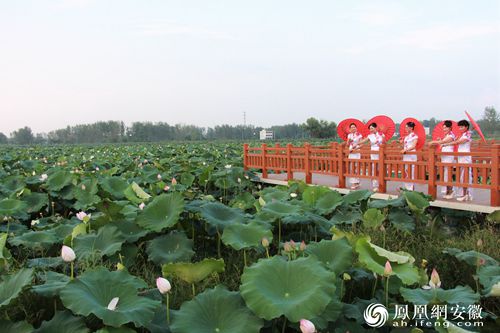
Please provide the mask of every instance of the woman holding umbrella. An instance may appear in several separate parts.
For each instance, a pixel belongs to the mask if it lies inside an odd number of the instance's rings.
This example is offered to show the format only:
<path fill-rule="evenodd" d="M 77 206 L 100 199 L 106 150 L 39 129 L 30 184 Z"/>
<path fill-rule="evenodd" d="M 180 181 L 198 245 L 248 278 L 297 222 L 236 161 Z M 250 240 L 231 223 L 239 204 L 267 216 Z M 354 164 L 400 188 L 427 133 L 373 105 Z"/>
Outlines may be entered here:
<path fill-rule="evenodd" d="M 409 161 L 416 162 L 417 160 L 416 149 L 419 138 L 419 136 L 414 133 L 415 127 L 415 122 L 411 121 L 408 121 L 405 126 L 406 135 L 403 140 L 403 148 L 401 151 L 402 154 L 404 154 L 403 161 Z M 411 174 L 408 173 L 409 168 L 406 164 L 405 167 L 406 179 L 414 179 L 414 172 L 415 166 L 413 163 L 411 166 Z M 406 190 L 413 191 L 414 189 L 414 183 L 404 183 Z"/>
<path fill-rule="evenodd" d="M 359 144 L 363 137 L 361 133 L 359 133 L 357 127 L 356 123 L 352 122 L 349 126 L 349 133 L 347 138 L 347 142 L 349 146 L 349 152 L 348 159 L 360 159 L 360 153 L 354 151 L 359 149 Z M 360 179 L 355 177 L 350 178 L 351 189 L 355 190 L 359 188 L 360 184 Z"/>
<path fill-rule="evenodd" d="M 445 120 L 442 124 L 442 128 L 436 128 L 435 132 L 442 131 L 443 137 L 439 137 L 429 142 L 430 145 L 435 145 L 437 144 L 441 146 L 441 152 L 446 153 L 452 153 L 454 150 L 454 145 L 450 143 L 455 142 L 456 138 L 453 129 L 453 121 L 449 120 Z M 452 199 L 454 195 L 453 186 L 446 186 L 443 198 L 448 199 Z M 454 163 L 454 156 L 446 155 L 441 155 L 441 163 Z M 444 172 L 443 181 L 447 182 L 449 181 L 448 174 L 448 167 L 444 167 Z"/>
<path fill-rule="evenodd" d="M 362 144 L 369 141 L 371 146 L 372 151 L 380 151 L 380 146 L 384 143 L 385 137 L 383 133 L 378 132 L 377 123 L 373 122 L 369 124 L 369 130 L 370 134 L 365 138 L 358 143 Z M 378 192 L 378 181 L 375 177 L 372 181 L 373 192 Z M 376 163 L 372 161 L 372 175 L 375 176 Z M 377 154 L 371 154 L 371 160 L 379 160 L 379 155 Z"/>

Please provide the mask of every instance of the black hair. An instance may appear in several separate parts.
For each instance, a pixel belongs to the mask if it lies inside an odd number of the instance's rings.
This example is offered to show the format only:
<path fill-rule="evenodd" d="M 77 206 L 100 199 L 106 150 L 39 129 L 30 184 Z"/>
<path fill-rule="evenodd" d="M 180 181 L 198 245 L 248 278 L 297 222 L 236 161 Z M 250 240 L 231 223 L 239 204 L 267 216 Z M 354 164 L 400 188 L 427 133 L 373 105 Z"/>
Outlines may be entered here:
<path fill-rule="evenodd" d="M 470 126 L 468 121 L 466 120 L 461 120 L 458 122 L 458 126 L 465 126 L 468 130 Z"/>
<path fill-rule="evenodd" d="M 377 128 L 377 124 L 374 122 L 373 122 L 368 126 L 370 127 Z"/>
<path fill-rule="evenodd" d="M 445 120 L 444 123 L 445 126 L 449 128 L 452 128 L 452 121 L 450 120 Z"/>
<path fill-rule="evenodd" d="M 353 122 L 354 123 L 350 123 L 349 127 L 351 127 L 353 125 L 357 127 L 357 125 Z"/>
<path fill-rule="evenodd" d="M 415 128 L 415 123 L 411 121 L 407 123 L 406 122 L 406 126 L 407 126 L 413 129 Z"/>

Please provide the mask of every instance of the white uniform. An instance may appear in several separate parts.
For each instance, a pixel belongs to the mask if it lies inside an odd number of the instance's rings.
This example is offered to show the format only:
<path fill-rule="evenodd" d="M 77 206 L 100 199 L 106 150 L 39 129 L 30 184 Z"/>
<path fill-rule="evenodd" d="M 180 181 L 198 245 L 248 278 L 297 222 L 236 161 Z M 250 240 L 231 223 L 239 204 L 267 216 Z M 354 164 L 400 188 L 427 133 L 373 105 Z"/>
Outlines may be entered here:
<path fill-rule="evenodd" d="M 465 131 L 459 139 L 466 139 L 466 141 L 458 145 L 458 152 L 471 152 L 472 133 L 469 131 Z M 460 167 L 460 182 L 465 182 L 465 173 L 468 169 L 468 183 L 472 185 L 472 168 L 464 167 Z M 471 164 L 472 162 L 472 158 L 469 154 L 469 156 L 458 156 L 458 163 L 462 163 Z M 472 195 L 472 189 L 468 188 L 467 193 L 464 193 L 464 188 L 458 186 L 458 196 L 463 196 L 467 194 Z"/>
<path fill-rule="evenodd" d="M 444 163 L 453 163 L 455 160 L 454 156 L 448 155 L 443 155 L 445 156 L 441 156 L 441 162 Z M 454 145 L 447 145 L 445 146 L 441 146 L 441 152 L 446 153 L 452 153 L 454 150 Z M 451 141 L 455 141 L 456 137 L 452 131 L 450 131 L 442 140 L 451 139 Z M 443 180 L 445 182 L 449 181 L 448 174 L 448 167 L 444 167 L 444 171 Z M 446 189 L 446 185 L 442 192 L 447 193 Z"/>
<path fill-rule="evenodd" d="M 349 133 L 348 136 L 349 146 L 349 150 L 351 150 L 357 147 L 359 143 L 362 139 L 362 135 L 360 133 L 356 132 L 357 133 Z M 350 162 L 352 163 L 349 163 L 351 173 L 352 172 L 356 170 L 359 170 L 359 166 L 360 165 L 355 162 Z M 350 152 L 348 156 L 349 159 L 360 159 L 361 155 L 360 153 L 354 153 Z M 351 177 L 348 182 L 352 184 L 353 185 L 355 185 L 360 183 L 360 179 L 355 177 Z"/>
<path fill-rule="evenodd" d="M 380 145 L 382 145 L 384 140 L 384 135 L 378 132 L 374 134 L 372 133 L 368 135 L 368 138 L 370 142 L 372 151 L 377 151 L 380 149 Z M 372 180 L 372 184 L 373 188 L 378 188 L 379 183 L 377 178 L 373 179 Z M 378 163 L 372 162 L 372 175 L 375 176 L 376 164 Z M 380 155 L 376 154 L 371 154 L 371 160 L 378 160 Z"/>
<path fill-rule="evenodd" d="M 417 153 L 415 148 L 409 150 L 410 147 L 416 147 L 418 140 L 418 136 L 413 132 L 409 134 L 404 138 L 404 148 L 406 152 L 403 156 L 403 161 L 411 161 L 413 162 L 417 161 L 417 155 L 411 153 L 413 152 Z M 411 166 L 411 173 L 408 172 L 409 168 L 409 165 L 405 165 L 405 179 L 414 179 L 414 174 L 415 166 L 413 163 Z M 414 190 L 414 183 L 404 183 L 406 190 Z"/>

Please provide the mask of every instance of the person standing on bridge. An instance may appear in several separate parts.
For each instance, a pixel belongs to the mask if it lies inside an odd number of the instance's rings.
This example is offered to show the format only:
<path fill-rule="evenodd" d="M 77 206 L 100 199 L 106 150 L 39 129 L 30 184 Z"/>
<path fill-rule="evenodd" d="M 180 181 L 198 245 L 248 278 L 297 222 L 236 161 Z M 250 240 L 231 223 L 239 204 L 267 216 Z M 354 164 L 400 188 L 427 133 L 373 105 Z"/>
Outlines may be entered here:
<path fill-rule="evenodd" d="M 370 134 L 365 138 L 359 142 L 360 145 L 364 143 L 369 141 L 371 146 L 371 151 L 379 151 L 381 145 L 385 142 L 385 137 L 383 133 L 378 132 L 377 124 L 373 122 L 369 126 Z M 374 192 L 378 192 L 378 187 L 379 185 L 377 177 L 375 172 L 377 163 L 376 162 L 371 162 L 372 176 L 373 177 L 372 181 L 372 187 Z M 379 158 L 379 154 L 373 154 L 373 152 L 370 156 L 372 161 L 378 160 Z"/>
<path fill-rule="evenodd" d="M 441 153 L 453 153 L 454 149 L 454 145 L 453 143 L 456 139 L 456 137 L 452 130 L 453 124 L 451 120 L 445 120 L 442 126 L 444 137 L 429 142 L 430 145 L 439 144 L 441 147 Z M 448 199 L 452 199 L 454 195 L 453 186 L 447 186 L 443 198 Z M 455 160 L 454 156 L 450 155 L 441 155 L 441 163 L 453 163 Z M 443 181 L 447 182 L 451 180 L 449 178 L 448 167 L 444 167 L 444 172 Z"/>
<path fill-rule="evenodd" d="M 361 155 L 358 150 L 359 150 L 359 143 L 363 138 L 361 133 L 359 133 L 357 127 L 355 123 L 351 123 L 349 126 L 349 130 L 350 132 L 347 137 L 347 142 L 349 146 L 349 152 L 348 159 L 360 159 Z M 349 180 L 351 186 L 350 188 L 354 190 L 358 189 L 360 186 L 360 179 L 356 177 L 351 177 Z M 358 162 L 353 162 L 353 166 L 352 170 L 356 173 L 361 171 L 360 170 Z"/>
<path fill-rule="evenodd" d="M 461 137 L 449 144 L 449 145 L 454 144 L 458 145 L 458 153 L 470 153 L 471 150 L 472 134 L 469 130 L 470 126 L 468 120 L 462 120 L 458 122 L 459 129 L 462 133 Z M 472 193 L 472 189 L 465 187 L 461 188 L 457 188 L 458 201 L 473 201 Z M 472 174 L 472 167 L 460 166 L 460 183 L 466 183 L 465 175 L 466 171 L 468 174 L 468 178 L 467 182 L 471 185 L 473 179 Z M 458 163 L 463 164 L 472 164 L 472 158 L 469 154 L 464 156 L 458 156 Z"/>
<path fill-rule="evenodd" d="M 405 127 L 406 135 L 403 140 L 403 148 L 400 153 L 404 154 L 403 156 L 403 161 L 413 162 L 417 162 L 416 148 L 418 141 L 419 137 L 414 133 L 415 127 L 415 123 L 411 121 L 406 123 Z M 414 179 L 415 164 L 411 162 L 411 165 L 405 165 L 405 179 Z M 404 185 L 407 191 L 414 191 L 414 183 L 405 182 Z M 409 172 L 410 168 L 412 170 Z"/>

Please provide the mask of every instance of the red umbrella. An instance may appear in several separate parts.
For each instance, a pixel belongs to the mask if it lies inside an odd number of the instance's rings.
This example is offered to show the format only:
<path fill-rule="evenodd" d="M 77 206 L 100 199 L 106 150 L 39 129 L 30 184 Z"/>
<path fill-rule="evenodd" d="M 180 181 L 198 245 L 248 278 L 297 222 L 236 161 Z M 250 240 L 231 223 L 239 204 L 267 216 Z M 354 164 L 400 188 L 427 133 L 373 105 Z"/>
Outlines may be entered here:
<path fill-rule="evenodd" d="M 445 136 L 443 129 L 444 121 L 440 121 L 434 128 L 432 134 L 432 140 L 439 140 L 444 138 Z M 452 122 L 452 131 L 456 138 L 459 138 L 461 135 L 460 129 L 459 131 L 457 122 L 453 121 Z"/>
<path fill-rule="evenodd" d="M 395 124 L 393 120 L 389 117 L 384 115 L 379 115 L 370 119 L 366 124 L 366 128 L 368 128 L 371 123 L 376 123 L 378 131 L 383 133 L 385 136 L 385 141 L 388 141 L 393 135 L 395 131 Z"/>
<path fill-rule="evenodd" d="M 425 143 L 426 139 L 426 135 L 424 126 L 416 119 L 414 118 L 405 118 L 401 123 L 399 129 L 399 133 L 401 138 L 405 137 L 407 135 L 406 132 L 405 127 L 408 122 L 414 122 L 415 124 L 414 132 L 418 137 L 417 146 L 416 144 L 416 149 L 419 149 L 423 147 Z"/>
<path fill-rule="evenodd" d="M 481 130 L 479 126 L 470 115 L 466 110 L 465 113 L 469 119 L 469 120 L 472 124 L 474 128 L 481 138 L 482 138 L 483 142 L 487 142 L 486 141 L 485 137 Z"/>
<path fill-rule="evenodd" d="M 337 132 L 340 138 L 341 138 L 345 141 L 347 141 L 348 134 L 350 133 L 350 126 L 353 122 L 356 125 L 358 132 L 362 134 L 364 136 L 363 137 L 367 135 L 367 131 L 365 126 L 360 120 L 352 118 L 342 120 L 338 125 L 337 128 Z"/>

